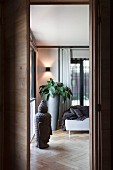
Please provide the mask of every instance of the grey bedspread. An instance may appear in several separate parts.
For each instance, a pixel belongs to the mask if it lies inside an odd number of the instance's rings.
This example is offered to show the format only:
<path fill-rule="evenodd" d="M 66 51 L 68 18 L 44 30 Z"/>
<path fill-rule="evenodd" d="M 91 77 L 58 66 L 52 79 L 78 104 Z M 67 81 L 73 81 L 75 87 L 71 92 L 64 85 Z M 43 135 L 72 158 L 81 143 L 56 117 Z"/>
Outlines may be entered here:
<path fill-rule="evenodd" d="M 66 119 L 71 120 L 75 120 L 75 119 L 79 121 L 83 121 L 85 119 L 89 117 L 89 106 L 85 106 L 75 105 L 77 106 L 72 106 L 67 110 L 64 112 L 62 119 L 62 125 L 61 126 L 62 130 L 66 130 L 65 125 L 65 121 Z"/>

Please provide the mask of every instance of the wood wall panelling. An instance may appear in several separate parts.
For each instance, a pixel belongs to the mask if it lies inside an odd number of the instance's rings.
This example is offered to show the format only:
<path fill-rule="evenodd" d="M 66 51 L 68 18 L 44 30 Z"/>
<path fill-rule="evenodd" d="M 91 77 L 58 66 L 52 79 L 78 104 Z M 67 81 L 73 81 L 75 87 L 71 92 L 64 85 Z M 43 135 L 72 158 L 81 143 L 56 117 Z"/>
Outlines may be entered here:
<path fill-rule="evenodd" d="M 4 168 L 6 170 L 12 169 L 21 170 L 25 170 L 29 169 L 29 144 L 28 140 L 29 132 L 29 107 L 30 103 L 29 92 L 29 51 L 28 53 L 29 47 L 29 30 L 27 22 L 28 22 L 28 13 L 27 9 L 28 5 L 26 0 L 18 0 L 16 1 L 11 0 L 5 1 L 4 8 L 4 18 L 5 50 L 5 54 L 4 61 L 5 65 L 4 70 L 4 78 L 5 76 L 4 85 L 4 117 L 5 121 L 4 126 Z"/>

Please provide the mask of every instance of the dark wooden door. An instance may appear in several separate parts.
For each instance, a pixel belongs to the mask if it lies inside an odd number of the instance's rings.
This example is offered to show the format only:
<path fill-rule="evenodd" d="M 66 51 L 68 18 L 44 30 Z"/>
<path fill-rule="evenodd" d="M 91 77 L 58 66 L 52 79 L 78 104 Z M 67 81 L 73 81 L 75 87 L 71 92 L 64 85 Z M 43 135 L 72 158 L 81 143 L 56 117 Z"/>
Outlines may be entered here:
<path fill-rule="evenodd" d="M 91 27 L 90 31 L 91 31 L 90 37 L 91 57 L 91 66 L 92 64 L 91 71 L 92 74 L 91 79 L 91 105 L 90 116 L 92 121 L 90 122 L 91 132 L 91 139 L 90 137 L 91 145 L 91 150 L 92 160 L 91 169 L 96 170 L 110 170 L 111 168 L 111 128 L 110 130 L 111 124 L 110 118 L 111 116 L 111 106 L 110 97 L 111 93 L 110 80 L 110 1 L 108 0 L 104 0 L 100 1 L 96 0 L 91 0 L 90 3 L 90 12 L 91 16 L 90 21 Z"/>
<path fill-rule="evenodd" d="M 0 169 L 2 169 L 2 165 L 3 155 L 2 157 L 3 153 L 3 66 L 2 68 L 3 62 L 3 26 L 2 17 L 3 11 L 2 4 L 0 1 Z"/>
<path fill-rule="evenodd" d="M 100 103 L 101 105 L 99 117 L 99 129 L 100 147 L 99 145 L 101 156 L 100 155 L 101 166 L 101 170 L 111 170 L 111 129 L 111 115 L 112 111 L 110 98 L 112 97 L 111 95 L 111 91 L 110 80 L 111 82 L 110 75 L 110 0 L 102 0 L 100 1 L 99 10 L 100 16 L 98 21 L 100 26 L 99 27 L 99 45 L 100 51 L 99 49 L 100 62 L 99 60 L 100 70 L 100 93 Z"/>

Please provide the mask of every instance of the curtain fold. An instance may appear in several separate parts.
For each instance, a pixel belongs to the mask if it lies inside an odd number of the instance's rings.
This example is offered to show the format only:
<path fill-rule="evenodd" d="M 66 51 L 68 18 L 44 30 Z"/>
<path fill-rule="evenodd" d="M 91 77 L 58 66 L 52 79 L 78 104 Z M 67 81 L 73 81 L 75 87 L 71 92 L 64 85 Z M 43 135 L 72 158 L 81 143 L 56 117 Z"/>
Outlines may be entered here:
<path fill-rule="evenodd" d="M 71 64 L 71 86 L 73 95 L 72 100 L 72 105 L 80 105 L 80 63 L 73 63 L 75 64 Z"/>
<path fill-rule="evenodd" d="M 60 79 L 59 77 L 60 82 L 61 82 L 66 86 L 70 87 L 71 89 L 71 83 L 70 68 L 70 61 L 71 57 L 70 48 L 60 48 Z M 71 100 L 67 99 L 65 103 L 63 104 L 62 105 L 62 100 L 60 97 L 60 101 L 59 116 L 59 121 L 61 121 L 62 115 L 64 111 L 68 109 L 71 105 Z"/>

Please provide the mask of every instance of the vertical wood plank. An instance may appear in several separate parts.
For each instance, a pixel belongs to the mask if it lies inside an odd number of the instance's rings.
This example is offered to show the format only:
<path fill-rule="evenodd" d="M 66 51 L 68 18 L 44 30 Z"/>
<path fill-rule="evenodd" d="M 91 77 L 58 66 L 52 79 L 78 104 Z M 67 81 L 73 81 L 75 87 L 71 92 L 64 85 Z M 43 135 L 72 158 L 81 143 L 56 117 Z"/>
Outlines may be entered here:
<path fill-rule="evenodd" d="M 101 144 L 102 160 L 101 162 L 102 166 L 102 170 L 110 170 L 111 168 L 111 139 L 110 134 L 111 136 L 110 127 L 111 112 L 110 95 L 111 91 L 110 82 L 110 0 L 101 0 L 100 3 L 100 14 L 101 18 L 100 25 L 100 37 L 101 59 L 101 98 L 101 116 L 100 114 L 101 120 L 101 135 Z"/>
<path fill-rule="evenodd" d="M 2 15 L 3 10 L 2 5 L 2 4 L 0 1 L 0 169 L 2 170 L 2 167 L 3 163 L 2 165 L 3 157 L 3 71 L 2 73 L 3 67 L 3 30 Z"/>
<path fill-rule="evenodd" d="M 29 23 L 28 16 L 29 18 L 28 11 L 28 0 L 18 0 L 14 1 L 10 0 L 9 1 L 5 1 L 4 6 L 4 25 L 5 45 L 4 68 L 4 121 L 5 119 L 4 126 L 4 169 L 7 170 L 11 169 L 18 170 L 25 170 L 29 169 L 29 149 L 30 145 L 29 144 L 30 140 L 29 135 L 29 110 L 30 104 L 29 89 L 29 51 L 28 53 L 29 47 L 29 34 L 28 21 Z"/>
<path fill-rule="evenodd" d="M 91 36 L 92 42 L 92 50 L 91 48 L 92 53 L 92 57 L 93 79 L 93 83 L 92 96 L 92 110 L 93 112 L 91 126 L 92 124 L 92 138 L 94 141 L 94 144 L 92 140 L 92 169 L 101 170 L 107 169 L 110 170 L 111 168 L 111 132 L 110 127 L 111 129 L 110 120 L 111 115 L 110 96 L 110 65 L 110 1 L 105 0 L 101 0 L 100 3 L 98 0 L 94 1 L 92 0 L 92 31 L 93 29 L 92 33 L 93 39 Z M 101 106 L 101 110 L 100 111 L 99 106 Z"/>
<path fill-rule="evenodd" d="M 90 67 L 91 65 L 90 70 L 90 155 L 91 153 L 90 162 L 90 166 L 91 170 L 98 170 L 99 166 L 100 159 L 99 140 L 99 126 L 98 121 L 99 119 L 98 115 L 98 110 L 99 96 L 98 98 L 99 92 L 99 65 L 98 46 L 98 35 L 99 37 L 98 28 L 98 1 L 94 0 L 90 0 Z"/>
<path fill-rule="evenodd" d="M 113 153 L 113 111 L 112 107 L 113 103 L 113 79 L 112 81 L 113 77 L 112 79 L 113 71 L 113 31 L 110 32 L 110 38 L 111 36 L 110 40 L 111 38 L 110 45 L 110 64 L 111 78 L 111 153 Z M 113 19 L 112 21 L 113 15 L 113 3 L 111 3 L 110 6 L 111 19 L 110 22 L 111 26 L 111 30 L 113 30 Z M 113 169 L 113 161 L 111 164 L 111 169 Z"/>

